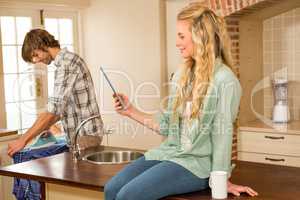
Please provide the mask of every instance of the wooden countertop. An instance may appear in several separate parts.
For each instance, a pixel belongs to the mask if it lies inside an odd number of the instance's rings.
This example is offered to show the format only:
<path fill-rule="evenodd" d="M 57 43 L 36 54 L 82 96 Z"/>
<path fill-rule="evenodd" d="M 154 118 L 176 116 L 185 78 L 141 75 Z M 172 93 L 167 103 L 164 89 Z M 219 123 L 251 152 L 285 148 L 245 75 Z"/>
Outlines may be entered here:
<path fill-rule="evenodd" d="M 71 154 L 68 152 L 59 154 L 53 156 L 7 166 L 0 168 L 0 175 L 16 177 L 31 179 L 36 180 L 43 182 L 53 183 L 84 188 L 99 191 L 103 190 L 104 184 L 118 171 L 122 169 L 126 165 L 98 165 L 89 163 L 85 161 L 79 161 L 76 163 L 73 162 Z M 124 148 L 104 147 L 99 148 L 90 150 L 92 151 L 115 150 L 128 150 Z M 89 154 L 89 151 L 84 153 L 85 154 Z"/>
<path fill-rule="evenodd" d="M 292 121 L 288 123 L 284 124 L 286 123 L 279 124 L 281 123 L 273 123 L 269 125 L 268 125 L 263 122 L 259 120 L 254 120 L 256 121 L 251 121 L 240 125 L 239 129 L 242 131 L 246 131 L 263 132 L 278 133 L 295 134 L 300 135 L 300 121 Z"/>
<path fill-rule="evenodd" d="M 71 186 L 89 189 L 99 191 L 103 190 L 105 183 L 115 174 L 125 166 L 123 165 L 96 165 L 84 161 L 80 161 L 77 163 L 73 163 L 70 153 L 63 153 L 57 155 L 17 164 L 0 168 L 0 175 L 31 179 L 44 182 Z M 252 187 L 258 191 L 259 195 L 258 197 L 251 198 L 244 194 L 240 197 L 236 197 L 229 195 L 228 199 L 275 200 L 280 200 L 285 199 L 294 200 L 299 199 L 300 193 L 300 168 L 278 166 L 272 165 L 253 163 L 249 162 L 237 161 L 237 165 L 232 175 L 232 180 L 234 183 L 248 185 Z M 165 198 L 165 200 L 194 200 L 198 199 L 205 200 L 211 200 L 210 190 L 205 190 L 205 191 Z M 121 149 L 119 148 L 107 148 L 106 146 L 105 150 L 110 149 Z"/>
<path fill-rule="evenodd" d="M 2 128 L 0 128 L 0 137 L 8 136 L 12 135 L 16 135 L 17 134 L 17 130 L 10 130 Z"/>

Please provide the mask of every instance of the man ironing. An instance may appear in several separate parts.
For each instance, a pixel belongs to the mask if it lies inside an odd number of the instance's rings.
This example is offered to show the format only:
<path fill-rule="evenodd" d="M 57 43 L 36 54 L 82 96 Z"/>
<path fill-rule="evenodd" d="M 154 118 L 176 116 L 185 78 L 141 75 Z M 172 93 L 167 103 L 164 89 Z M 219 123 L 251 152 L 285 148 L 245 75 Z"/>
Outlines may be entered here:
<path fill-rule="evenodd" d="M 77 126 L 84 120 L 92 116 L 100 114 L 96 99 L 92 77 L 83 59 L 77 55 L 69 51 L 65 48 L 61 49 L 59 43 L 53 36 L 43 29 L 34 29 L 26 34 L 22 49 L 22 56 L 25 61 L 33 64 L 42 63 L 49 65 L 53 60 L 55 67 L 56 65 L 53 95 L 48 100 L 48 107 L 46 112 L 41 113 L 30 129 L 18 139 L 9 143 L 8 146 L 8 155 L 12 156 L 17 152 L 23 149 L 29 141 L 44 131 L 49 129 L 50 126 L 61 120 L 64 131 L 67 135 L 67 141 L 68 145 L 71 145 L 75 132 Z M 82 130 L 84 134 L 101 136 L 103 133 L 103 123 L 101 118 L 95 118 L 88 123 Z M 101 144 L 101 137 L 99 137 L 98 143 Z"/>

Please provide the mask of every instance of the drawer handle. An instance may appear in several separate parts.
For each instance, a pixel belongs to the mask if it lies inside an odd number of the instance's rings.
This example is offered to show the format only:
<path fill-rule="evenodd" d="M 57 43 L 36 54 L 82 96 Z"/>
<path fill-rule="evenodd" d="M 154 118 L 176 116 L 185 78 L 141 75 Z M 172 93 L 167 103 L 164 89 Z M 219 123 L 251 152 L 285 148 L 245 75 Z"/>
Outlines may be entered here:
<path fill-rule="evenodd" d="M 284 137 L 283 136 L 279 137 L 269 136 L 265 136 L 266 139 L 274 139 L 272 140 L 280 139 L 284 139 Z"/>
<path fill-rule="evenodd" d="M 277 159 L 265 157 L 265 161 L 266 160 L 274 162 L 283 162 L 286 160 L 284 159 Z"/>

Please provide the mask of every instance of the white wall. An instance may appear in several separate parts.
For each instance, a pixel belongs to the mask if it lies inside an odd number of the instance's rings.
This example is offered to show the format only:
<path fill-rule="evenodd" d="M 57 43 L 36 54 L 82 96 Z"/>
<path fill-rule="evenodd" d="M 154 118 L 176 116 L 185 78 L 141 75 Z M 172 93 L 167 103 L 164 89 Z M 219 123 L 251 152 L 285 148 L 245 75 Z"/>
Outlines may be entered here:
<path fill-rule="evenodd" d="M 85 7 L 89 5 L 90 1 L 91 0 L 50 0 L 52 1 L 48 0 L 0 0 L 1 4 L 2 2 L 4 3 L 6 2 L 11 4 L 15 3 L 18 5 L 20 5 L 20 3 L 27 3 L 31 5 L 31 6 L 34 4 L 47 4 L 53 6 L 71 6 L 75 7 L 76 6 L 81 7 Z"/>
<path fill-rule="evenodd" d="M 21 8 L 19 7 L 28 8 L 32 8 L 45 9 L 54 8 L 58 10 L 62 9 L 66 10 L 67 9 L 84 8 L 90 5 L 90 0 L 0 0 L 0 5 L 3 6 L 14 7 Z"/>
<path fill-rule="evenodd" d="M 182 62 L 182 59 L 180 54 L 177 48 L 176 47 L 176 22 L 177 14 L 184 6 L 189 5 L 187 4 L 191 2 L 191 0 L 166 0 L 166 15 L 167 35 L 167 60 L 168 72 L 168 76 L 169 78 L 171 74 L 175 72 Z"/>
<path fill-rule="evenodd" d="M 161 36 L 161 24 L 162 22 L 160 8 L 161 4 L 161 0 L 92 0 L 89 7 L 82 12 L 82 32 L 84 56 L 91 70 L 99 99 L 99 103 L 100 107 L 106 127 L 112 127 L 116 129 L 115 134 L 109 137 L 109 145 L 148 149 L 159 144 L 162 138 L 155 133 L 149 130 L 145 130 L 142 126 L 117 114 L 113 111 L 112 96 L 111 90 L 106 82 L 104 82 L 103 77 L 99 70 L 99 66 L 102 65 L 106 71 L 113 70 L 123 74 L 122 76 L 111 73 L 108 73 L 116 89 L 120 92 L 127 94 L 132 98 L 136 97 L 135 93 L 146 95 L 153 95 L 153 98 L 138 98 L 134 103 L 146 111 L 158 110 L 160 102 L 160 90 L 162 83 L 163 66 L 164 54 L 163 48 L 164 42 Z M 124 76 L 128 76 L 128 81 Z M 136 90 L 141 87 L 139 92 Z M 143 88 L 141 84 L 145 84 Z"/>

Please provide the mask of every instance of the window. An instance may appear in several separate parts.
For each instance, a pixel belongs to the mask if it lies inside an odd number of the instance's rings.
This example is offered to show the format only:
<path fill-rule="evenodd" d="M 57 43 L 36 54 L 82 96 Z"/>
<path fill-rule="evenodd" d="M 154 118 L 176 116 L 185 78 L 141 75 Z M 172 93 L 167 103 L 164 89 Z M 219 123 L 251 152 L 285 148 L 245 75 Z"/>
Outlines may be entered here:
<path fill-rule="evenodd" d="M 12 16 L 9 15 L 5 16 L 0 16 L 1 44 L 2 56 L 2 64 L 4 84 L 4 93 L 6 116 L 6 120 L 7 128 L 12 129 L 17 129 L 21 131 L 24 129 L 29 127 L 28 124 L 32 124 L 36 118 L 36 108 L 35 103 L 36 97 L 34 88 L 35 82 L 32 67 L 23 61 L 21 57 L 21 49 L 25 34 L 32 28 L 32 17 L 24 16 Z"/>
<path fill-rule="evenodd" d="M 74 36 L 76 36 L 74 29 L 75 30 L 74 22 L 76 22 L 76 14 L 74 13 L 68 13 L 70 14 L 55 12 L 45 12 L 44 25 L 46 30 L 50 33 L 55 36 L 55 40 L 56 39 L 60 42 L 61 48 L 66 48 L 70 51 L 74 52 Z M 53 93 L 54 81 L 54 75 L 55 67 L 52 63 L 48 68 L 47 72 L 48 76 L 47 78 L 48 80 L 48 96 L 52 94 Z"/>
<path fill-rule="evenodd" d="M 40 20 L 40 13 L 38 10 L 25 12 L 20 10 L 9 10 L 0 8 L 0 43 L 1 47 L 0 52 L 0 73 L 0 81 L 3 80 L 0 84 L 2 92 L 4 89 L 3 97 L 0 96 L 0 102 L 4 102 L 4 107 L 5 111 L 0 111 L 0 117 L 6 120 L 6 128 L 11 129 L 17 129 L 21 133 L 31 127 L 36 118 L 38 113 L 45 110 L 48 96 L 53 91 L 54 79 L 54 71 L 55 69 L 53 65 L 47 67 L 40 65 L 30 65 L 24 62 L 21 55 L 21 50 L 24 37 L 29 30 L 35 27 L 41 27 Z M 54 35 L 60 42 L 62 48 L 67 47 L 71 52 L 76 48 L 75 42 L 76 36 L 75 31 L 76 17 L 76 13 L 44 11 L 44 28 Z M 0 123 L 0 127 L 5 125 Z"/>

